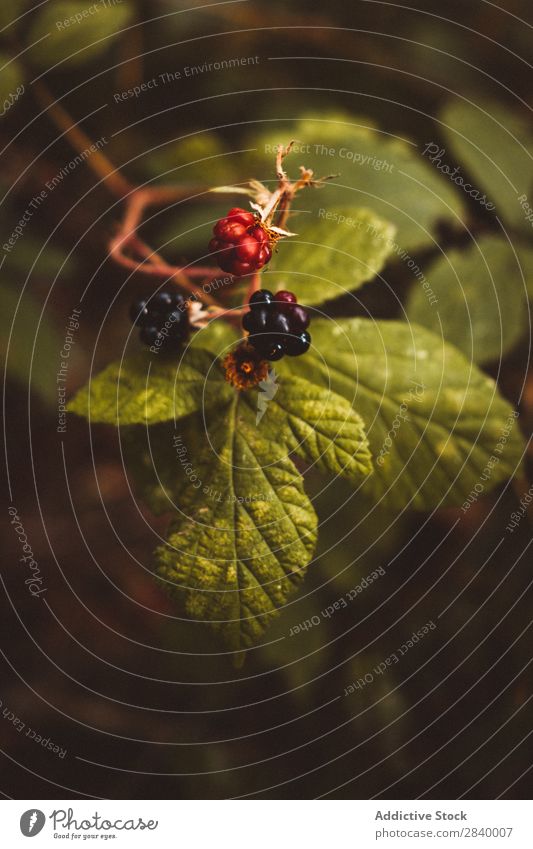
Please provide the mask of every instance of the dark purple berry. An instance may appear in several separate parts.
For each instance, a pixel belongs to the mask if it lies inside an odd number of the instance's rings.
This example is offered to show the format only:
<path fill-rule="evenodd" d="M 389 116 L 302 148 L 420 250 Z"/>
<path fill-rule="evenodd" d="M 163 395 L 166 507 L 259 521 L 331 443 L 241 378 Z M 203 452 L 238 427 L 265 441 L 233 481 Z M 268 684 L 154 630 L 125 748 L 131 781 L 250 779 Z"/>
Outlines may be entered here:
<path fill-rule="evenodd" d="M 294 304 L 290 311 L 290 321 L 293 332 L 297 333 L 303 331 L 309 326 L 310 320 L 308 312 L 299 304 Z"/>
<path fill-rule="evenodd" d="M 156 339 L 159 333 L 158 327 L 151 325 L 146 326 L 142 326 L 139 335 L 140 340 L 146 345 L 150 346 L 154 345 Z"/>
<path fill-rule="evenodd" d="M 254 310 L 260 307 L 267 306 L 274 301 L 274 295 L 268 290 L 264 289 L 260 289 L 253 294 L 250 299 L 249 302 L 250 307 Z"/>
<path fill-rule="evenodd" d="M 138 326 L 143 326 L 150 317 L 149 310 L 145 299 L 138 299 L 133 302 L 130 308 L 130 318 L 132 322 Z"/>
<path fill-rule="evenodd" d="M 189 336 L 191 328 L 189 322 L 189 315 L 184 298 L 179 292 L 174 291 L 170 292 L 158 292 L 149 300 L 142 299 L 135 302 L 131 307 L 130 314 L 132 321 L 141 328 L 139 336 L 142 343 L 150 347 L 156 346 L 158 352 L 167 353 L 178 351 Z"/>
<path fill-rule="evenodd" d="M 169 314 L 166 320 L 170 323 L 169 332 L 180 331 L 188 322 L 188 317 L 186 313 L 179 310 L 175 310 Z"/>
<path fill-rule="evenodd" d="M 275 361 L 280 360 L 283 356 L 285 352 L 284 347 L 280 342 L 275 342 L 270 345 L 264 349 L 264 353 L 263 354 L 264 358 L 270 361 Z"/>
<path fill-rule="evenodd" d="M 270 319 L 268 325 L 268 330 L 283 335 L 291 333 L 292 323 L 289 315 L 277 311 Z"/>
<path fill-rule="evenodd" d="M 150 311 L 164 314 L 171 310 L 174 306 L 174 301 L 173 294 L 164 291 L 155 293 L 148 303 L 148 307 Z"/>
<path fill-rule="evenodd" d="M 248 342 L 264 360 L 278 360 L 286 353 L 292 356 L 297 356 L 308 351 L 311 339 L 306 329 L 309 324 L 309 316 L 306 310 L 297 303 L 296 295 L 283 289 L 274 296 L 267 290 L 259 290 L 253 294 L 249 301 L 250 311 L 244 315 L 242 322 L 243 329 L 249 333 Z"/>
<path fill-rule="evenodd" d="M 310 335 L 306 330 L 298 335 L 290 335 L 286 338 L 284 346 L 285 346 L 285 353 L 290 356 L 299 356 L 307 352 L 312 341 Z"/>

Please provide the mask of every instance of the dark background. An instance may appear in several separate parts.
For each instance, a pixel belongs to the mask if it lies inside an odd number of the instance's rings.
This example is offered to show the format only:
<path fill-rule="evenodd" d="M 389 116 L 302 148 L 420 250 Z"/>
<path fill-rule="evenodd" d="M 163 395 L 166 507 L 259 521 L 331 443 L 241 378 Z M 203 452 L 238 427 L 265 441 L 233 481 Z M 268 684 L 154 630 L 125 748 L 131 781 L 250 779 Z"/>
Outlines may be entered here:
<path fill-rule="evenodd" d="M 49 589 L 43 599 L 31 599 L 21 579 L 18 544 L 6 514 L 0 530 L 4 539 L 0 699 L 22 722 L 67 750 L 64 760 L 45 750 L 0 716 L 1 790 L 7 797 L 222 798 L 249 794 L 265 798 L 369 798 L 529 797 L 531 746 L 531 527 L 526 517 L 490 558 L 518 501 L 511 485 L 481 500 L 465 515 L 449 508 L 432 514 L 362 515 L 347 491 L 335 488 L 341 512 L 322 527 L 319 552 L 302 593 L 268 634 L 271 644 L 251 651 L 242 670 L 235 671 L 215 640 L 182 620 L 150 575 L 154 530 L 163 535 L 168 519 L 155 519 L 130 493 L 114 429 L 71 419 L 63 442 L 57 437 L 57 413 L 44 385 L 55 372 L 58 348 L 53 348 L 39 385 L 31 387 L 10 366 L 5 385 L 6 451 L 12 496 Z M 152 146 L 202 128 L 215 128 L 225 143 L 238 148 L 247 122 L 334 107 L 370 117 L 388 130 L 423 142 L 434 137 L 433 117 L 454 91 L 476 98 L 489 95 L 519 111 L 517 96 L 532 105 L 533 17 L 529 2 L 507 0 L 504 11 L 482 0 L 399 4 L 375 2 L 261 3 L 254 0 L 150 20 L 181 7 L 179 3 L 136 2 L 138 20 L 144 22 L 89 68 L 44 76 L 53 92 L 93 139 L 118 133 L 105 152 L 135 182 L 153 174 Z M 42 318 L 61 341 L 67 318 L 83 297 L 83 312 L 69 372 L 69 391 L 83 385 L 91 368 L 99 368 L 121 354 L 128 332 L 127 307 L 141 280 L 123 285 L 126 275 L 106 260 L 105 245 L 118 220 L 120 210 L 86 167 L 78 167 L 31 224 L 31 237 L 45 253 L 28 279 L 26 269 L 10 270 L 8 283 L 16 293 L 26 281 Z M 19 134 L 2 156 L 1 179 L 10 196 L 3 206 L 3 231 L 9 233 L 33 196 L 75 155 L 29 92 L 0 124 L 2 147 Z M 200 76 L 119 105 L 109 104 L 109 94 L 168 70 L 236 55 L 259 55 L 262 61 L 241 70 Z M 287 639 L 290 627 L 319 611 L 381 564 L 387 573 L 349 607 L 309 632 Z M 371 686 L 343 699 L 343 689 L 393 653 L 413 632 L 432 619 L 439 627 Z M 494 364 L 503 394 L 515 403 L 528 368 L 529 346 L 526 339 L 502 364 Z M 35 327 L 25 302 L 15 330 L 22 359 L 32 349 Z M 533 422 L 533 385 L 530 375 L 520 401 L 521 427 L 528 436 Z M 68 269 L 52 275 L 54 252 L 72 254 Z M 370 293 L 368 303 L 379 315 L 388 315 L 389 305 Z M 321 479 L 309 478 L 308 490 L 317 494 Z M 339 543 L 356 516 L 361 525 Z M 132 61 L 113 71 L 113 64 L 130 56 Z M 341 315 L 349 306 L 338 302 L 332 310 Z"/>

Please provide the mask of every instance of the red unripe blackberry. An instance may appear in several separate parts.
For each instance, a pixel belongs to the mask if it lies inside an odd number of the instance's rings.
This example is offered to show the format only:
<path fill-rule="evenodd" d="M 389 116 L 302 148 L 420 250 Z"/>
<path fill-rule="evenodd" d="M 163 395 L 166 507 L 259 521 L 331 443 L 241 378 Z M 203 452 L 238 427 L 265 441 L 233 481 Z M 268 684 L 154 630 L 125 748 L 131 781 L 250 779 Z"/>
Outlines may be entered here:
<path fill-rule="evenodd" d="M 275 301 L 282 303 L 288 303 L 295 304 L 297 301 L 296 295 L 293 293 L 285 290 L 281 290 L 275 294 Z"/>
<path fill-rule="evenodd" d="M 221 269 L 235 276 L 242 276 L 253 273 L 262 267 L 271 259 L 272 253 L 269 236 L 265 229 L 259 224 L 255 214 L 239 208 L 232 208 L 225 218 L 219 220 L 213 229 L 214 235 L 209 244 L 209 250 L 216 255 L 216 259 Z"/>

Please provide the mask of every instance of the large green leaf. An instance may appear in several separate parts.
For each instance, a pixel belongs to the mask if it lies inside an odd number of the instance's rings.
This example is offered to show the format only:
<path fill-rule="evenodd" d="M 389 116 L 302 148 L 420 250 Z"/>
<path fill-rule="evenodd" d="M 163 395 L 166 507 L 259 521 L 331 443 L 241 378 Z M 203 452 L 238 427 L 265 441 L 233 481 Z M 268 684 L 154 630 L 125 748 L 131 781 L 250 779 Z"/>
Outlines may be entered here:
<path fill-rule="evenodd" d="M 529 124 L 514 113 L 493 102 L 477 100 L 475 104 L 462 101 L 451 101 L 440 115 L 443 133 L 450 150 L 475 182 L 475 187 L 487 193 L 488 198 L 496 207 L 496 211 L 507 224 L 532 234 L 531 223 L 526 220 L 526 215 L 519 198 L 526 194 L 529 203 L 533 205 L 533 136 Z"/>
<path fill-rule="evenodd" d="M 307 380 L 284 374 L 279 383 L 279 389 L 268 405 L 260 426 L 271 431 L 269 438 L 284 442 L 289 449 L 323 471 L 342 475 L 357 483 L 372 470 L 371 457 L 363 422 L 344 398 L 329 392 Z"/>
<path fill-rule="evenodd" d="M 81 65 L 94 59 L 110 47 L 114 39 L 128 24 L 132 16 L 133 10 L 128 0 L 124 0 L 119 4 L 107 5 L 100 3 L 89 4 L 84 0 L 53 0 L 40 9 L 27 36 L 27 46 L 34 45 L 28 54 L 32 63 L 46 69 L 62 62 L 72 67 Z"/>
<path fill-rule="evenodd" d="M 438 259 L 427 273 L 430 290 L 415 283 L 407 303 L 407 315 L 410 320 L 442 333 L 447 341 L 453 343 L 469 357 L 480 363 L 501 358 L 513 347 L 527 328 L 528 319 L 526 299 L 526 284 L 533 285 L 533 250 L 513 246 L 503 238 L 486 236 L 465 250 L 454 249 Z"/>
<path fill-rule="evenodd" d="M 312 168 L 316 176 L 338 175 L 322 189 L 307 191 L 298 197 L 295 209 L 316 210 L 325 207 L 368 208 L 396 226 L 400 248 L 412 250 L 433 244 L 433 236 L 438 221 L 444 221 L 457 226 L 463 218 L 464 206 L 460 193 L 422 156 L 422 152 L 411 142 L 375 129 L 366 118 L 358 119 L 346 113 L 332 113 L 274 122 L 273 128 L 252 137 L 251 142 L 256 150 L 250 157 L 250 169 L 254 176 L 264 181 L 271 180 L 275 146 L 296 138 L 297 144 L 284 165 L 291 176 L 301 165 Z M 290 220 L 290 228 L 302 234 L 304 215 L 294 215 Z"/>
<path fill-rule="evenodd" d="M 359 484 L 371 471 L 371 457 L 362 421 L 347 401 L 329 390 L 287 374 L 278 383 L 272 377 L 266 404 L 260 404 L 262 388 L 240 392 L 228 388 L 217 396 L 218 404 L 206 406 L 200 415 L 187 416 L 171 426 L 168 422 L 149 429 L 127 428 L 123 436 L 125 466 L 136 480 L 143 497 L 157 514 L 174 509 L 180 517 L 173 522 L 168 544 L 158 550 L 158 573 L 179 599 L 187 616 L 206 622 L 222 633 L 231 650 L 241 650 L 259 640 L 267 625 L 299 584 L 316 542 L 316 521 L 314 511 L 303 491 L 301 478 L 289 456 L 292 451 L 323 470 L 346 477 L 352 484 Z"/>
<path fill-rule="evenodd" d="M 360 287 L 382 269 L 394 243 L 395 228 L 367 209 L 322 209 L 318 220 L 313 216 L 298 218 L 299 235 L 284 240 L 279 246 L 278 252 L 269 268 L 269 272 L 275 272 L 298 297 L 300 301 L 309 305 L 319 304 Z"/>
<path fill-rule="evenodd" d="M 375 464 L 374 472 L 361 488 L 375 501 L 382 499 L 384 504 L 395 509 L 409 507 L 425 510 L 438 506 L 463 504 L 477 486 L 486 492 L 515 473 L 523 447 L 514 411 L 499 395 L 495 383 L 466 360 L 460 352 L 426 329 L 404 323 L 353 319 L 337 321 L 315 321 L 312 326 L 313 350 L 290 364 L 291 369 L 309 380 L 331 388 L 348 399 L 364 419 Z M 488 470 L 487 465 L 493 455 L 497 459 Z"/>
<path fill-rule="evenodd" d="M 274 453 L 280 445 L 301 457 L 322 471 L 345 477 L 348 481 L 358 483 L 372 471 L 372 462 L 363 422 L 345 399 L 298 377 L 285 375 L 279 380 L 273 371 L 270 385 L 275 390 L 265 394 L 266 404 L 261 403 L 264 390 L 262 386 L 237 395 L 238 411 L 248 422 L 251 411 L 255 416 L 257 437 L 271 444 Z M 137 481 L 144 498 L 156 514 L 178 508 L 176 488 L 176 466 L 182 451 L 177 430 L 167 422 L 148 428 L 125 428 L 121 437 L 126 463 Z M 220 421 L 225 417 L 228 399 L 234 395 L 229 389 L 227 394 L 219 399 L 222 407 L 217 414 Z M 200 432 L 204 427 L 203 422 L 196 422 Z M 182 423 L 176 423 L 176 428 L 181 429 Z"/>
<path fill-rule="evenodd" d="M 150 424 L 179 418 L 201 409 L 203 406 L 223 401 L 230 391 L 221 370 L 214 361 L 214 356 L 201 348 L 189 348 L 183 356 L 175 360 L 167 359 L 160 354 L 141 353 L 113 363 L 91 380 L 68 404 L 68 410 L 92 421 L 117 425 Z"/>
<path fill-rule="evenodd" d="M 194 467 L 195 481 L 184 470 L 176 469 L 176 484 L 181 515 L 173 524 L 167 545 L 157 550 L 157 572 L 168 590 L 176 596 L 185 614 L 191 619 L 207 623 L 220 634 L 231 651 L 240 651 L 258 642 L 272 619 L 300 585 L 316 541 L 316 516 L 304 491 L 301 477 L 281 446 L 264 439 L 255 425 L 253 409 L 236 396 L 224 413 L 214 411 L 208 423 L 208 434 L 202 431 L 196 419 L 183 425 L 182 442 Z"/>

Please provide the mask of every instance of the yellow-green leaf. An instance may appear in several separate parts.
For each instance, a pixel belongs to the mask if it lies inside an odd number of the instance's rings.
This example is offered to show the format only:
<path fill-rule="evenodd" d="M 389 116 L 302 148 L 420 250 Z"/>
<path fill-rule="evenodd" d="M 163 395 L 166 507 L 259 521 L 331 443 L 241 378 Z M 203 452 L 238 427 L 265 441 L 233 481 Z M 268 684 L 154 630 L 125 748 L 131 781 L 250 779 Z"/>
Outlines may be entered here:
<path fill-rule="evenodd" d="M 167 545 L 157 550 L 157 573 L 167 589 L 177 598 L 184 613 L 191 619 L 208 624 L 219 633 L 231 651 L 238 652 L 259 642 L 272 619 L 298 589 L 315 546 L 317 521 L 313 508 L 303 489 L 303 481 L 283 447 L 262 438 L 256 426 L 253 409 L 236 396 L 225 412 L 213 411 L 208 421 L 208 433 L 203 432 L 196 418 L 185 424 L 180 434 L 182 445 L 193 468 L 192 473 L 176 462 L 176 487 L 179 498 L 180 515 L 173 523 Z"/>
<path fill-rule="evenodd" d="M 146 352 L 113 363 L 92 379 L 68 404 L 69 411 L 85 417 L 90 421 L 112 424 L 118 426 L 134 424 L 150 424 L 179 418 L 228 397 L 229 387 L 224 382 L 224 376 L 213 355 L 201 348 L 189 348 L 182 357 L 175 359 L 166 359 L 160 354 L 150 354 Z"/>
<path fill-rule="evenodd" d="M 28 47 L 33 45 L 28 52 L 28 57 L 32 63 L 41 68 L 49 69 L 59 63 L 75 67 L 85 64 L 109 49 L 115 39 L 132 19 L 133 9 L 129 0 L 122 0 L 109 5 L 97 2 L 89 5 L 85 0 L 52 0 L 40 9 L 29 31 L 27 38 Z"/>
<path fill-rule="evenodd" d="M 525 196 L 526 202 L 533 206 L 532 188 L 533 184 L 533 136 L 529 122 L 497 103 L 477 99 L 475 104 L 457 100 L 449 103 L 440 115 L 441 127 L 450 152 L 457 158 L 457 164 L 463 168 L 474 183 L 473 188 L 487 193 L 488 200 L 495 205 L 497 214 L 509 225 L 531 234 L 531 221 L 526 220 L 527 210 L 523 207 L 521 199 Z"/>
<path fill-rule="evenodd" d="M 354 290 L 373 278 L 383 267 L 394 244 L 395 227 L 366 209 L 332 208 L 325 206 L 318 213 L 299 217 L 292 226 L 299 232 L 296 236 L 285 239 L 281 242 L 268 270 L 268 276 L 275 275 L 276 288 L 288 288 L 295 293 L 300 301 L 309 305 L 319 304 Z M 325 190 L 323 196 L 327 204 L 327 195 Z M 275 286 L 268 279 L 268 286 Z"/>
<path fill-rule="evenodd" d="M 362 489 L 375 503 L 379 501 L 395 509 L 414 508 L 424 510 L 447 505 L 462 505 L 473 492 L 475 499 L 514 475 L 520 463 L 523 446 L 515 411 L 499 394 L 496 384 L 456 349 L 428 330 L 401 322 L 350 319 L 313 322 L 313 349 L 306 356 L 293 360 L 291 370 L 346 397 L 364 420 L 374 462 L 374 472 L 364 483 Z"/>
<path fill-rule="evenodd" d="M 437 260 L 427 273 L 432 298 L 428 298 L 428 290 L 415 282 L 406 306 L 408 319 L 444 335 L 446 341 L 453 343 L 470 358 L 481 363 L 499 359 L 511 350 L 528 327 L 527 286 L 533 287 L 533 250 L 510 244 L 506 239 L 494 236 L 485 236 L 465 250 L 453 249 Z"/>

